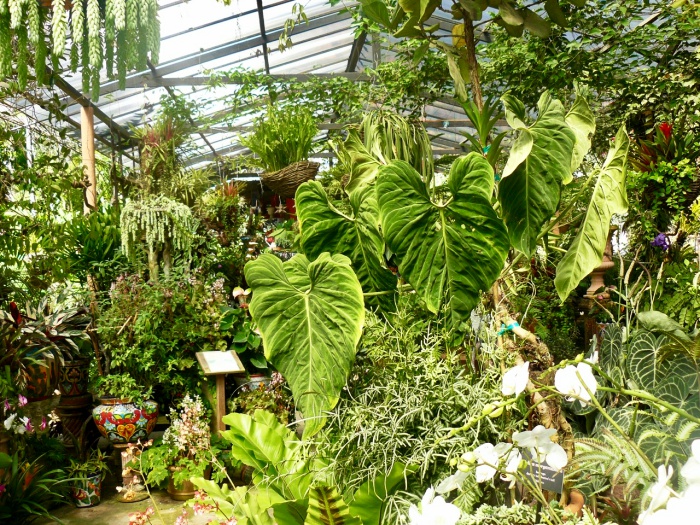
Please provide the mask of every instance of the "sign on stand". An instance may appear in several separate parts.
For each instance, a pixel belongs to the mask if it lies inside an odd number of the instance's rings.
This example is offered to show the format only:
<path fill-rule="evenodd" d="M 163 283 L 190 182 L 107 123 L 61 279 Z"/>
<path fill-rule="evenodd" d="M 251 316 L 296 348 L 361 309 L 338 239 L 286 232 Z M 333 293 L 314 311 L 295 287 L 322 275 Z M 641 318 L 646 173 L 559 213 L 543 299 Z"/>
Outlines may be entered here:
<path fill-rule="evenodd" d="M 196 354 L 199 364 L 205 375 L 214 375 L 216 378 L 216 403 L 215 432 L 220 432 L 226 429 L 222 419 L 226 412 L 225 377 L 228 374 L 239 374 L 244 375 L 246 371 L 237 354 L 235 351 L 208 351 L 206 352 L 197 352 Z"/>
<path fill-rule="evenodd" d="M 564 478 L 564 470 L 557 471 L 551 467 L 545 462 L 541 463 L 531 456 L 527 450 L 522 450 L 523 457 L 527 462 L 527 466 L 525 469 L 525 475 L 532 481 L 534 485 L 538 486 L 543 490 L 554 492 L 561 494 L 563 492 Z"/>

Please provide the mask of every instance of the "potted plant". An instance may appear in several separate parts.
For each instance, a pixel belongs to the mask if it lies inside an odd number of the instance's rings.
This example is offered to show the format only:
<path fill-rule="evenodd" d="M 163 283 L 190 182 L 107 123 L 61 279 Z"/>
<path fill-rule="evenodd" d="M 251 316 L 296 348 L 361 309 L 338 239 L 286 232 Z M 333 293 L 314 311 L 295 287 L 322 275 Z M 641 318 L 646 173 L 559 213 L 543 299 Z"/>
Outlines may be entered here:
<path fill-rule="evenodd" d="M 311 111 L 299 105 L 276 106 L 270 104 L 265 114 L 254 120 L 252 133 L 241 138 L 241 144 L 250 149 L 255 156 L 250 162 L 265 171 L 260 177 L 264 184 L 283 197 L 293 197 L 298 186 L 304 182 L 314 178 L 320 165 L 307 160 L 312 148 L 314 138 L 319 131 Z"/>
<path fill-rule="evenodd" d="M 67 472 L 68 476 L 71 480 L 70 485 L 70 496 L 75 506 L 80 508 L 91 507 L 99 504 L 101 497 L 101 485 L 108 470 L 108 465 L 106 461 L 106 457 L 100 449 L 95 449 L 84 460 L 79 460 L 71 459 Z"/>
<path fill-rule="evenodd" d="M 243 413 L 252 416 L 256 410 L 265 410 L 274 414 L 282 425 L 287 425 L 294 414 L 294 409 L 291 395 L 284 379 L 279 372 L 273 372 L 270 382 L 264 383 L 243 385 L 238 391 L 236 396 L 231 398 L 228 403 L 228 407 L 231 412 Z"/>
<path fill-rule="evenodd" d="M 212 438 L 210 430 L 210 413 L 206 409 L 200 397 L 187 394 L 181 401 L 177 409 L 170 409 L 171 426 L 165 431 L 161 442 L 145 450 L 140 459 L 140 469 L 148 484 L 159 485 L 168 482 L 167 491 L 174 500 L 187 500 L 194 496 L 195 488 L 189 480 L 194 477 L 204 477 L 208 479 L 211 475 L 211 466 L 215 459 L 218 449 L 216 443 L 212 444 Z"/>

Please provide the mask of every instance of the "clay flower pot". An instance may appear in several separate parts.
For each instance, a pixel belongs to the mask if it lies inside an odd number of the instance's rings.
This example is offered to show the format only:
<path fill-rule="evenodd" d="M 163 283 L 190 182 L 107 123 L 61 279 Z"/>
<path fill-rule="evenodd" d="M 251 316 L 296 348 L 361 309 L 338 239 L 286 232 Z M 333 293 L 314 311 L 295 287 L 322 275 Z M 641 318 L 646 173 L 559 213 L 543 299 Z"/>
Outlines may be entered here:
<path fill-rule="evenodd" d="M 83 478 L 78 478 L 72 482 L 70 489 L 70 497 L 77 508 L 85 508 L 95 506 L 99 504 L 101 500 L 101 486 L 102 476 L 100 472 Z"/>

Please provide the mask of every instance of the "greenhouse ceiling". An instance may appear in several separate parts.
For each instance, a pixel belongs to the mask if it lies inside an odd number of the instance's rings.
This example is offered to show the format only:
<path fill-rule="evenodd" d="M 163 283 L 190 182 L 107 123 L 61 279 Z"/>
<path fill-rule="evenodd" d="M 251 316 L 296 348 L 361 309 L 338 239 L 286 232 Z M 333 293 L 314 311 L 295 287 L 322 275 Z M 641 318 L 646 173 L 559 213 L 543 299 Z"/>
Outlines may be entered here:
<path fill-rule="evenodd" d="M 121 151 L 125 163 L 134 162 L 137 154 L 134 140 L 130 138 L 132 128 L 149 123 L 159 110 L 162 98 L 176 94 L 206 109 L 208 116 L 227 111 L 226 98 L 240 88 L 235 83 L 224 81 L 212 87 L 209 76 L 239 68 L 265 72 L 275 77 L 302 80 L 311 76 L 340 75 L 359 82 L 369 80 L 361 73 L 365 67 L 392 60 L 392 52 L 374 43 L 362 33 L 356 38 L 351 15 L 344 4 L 331 6 L 327 0 L 312 0 L 303 7 L 309 21 L 298 23 L 291 34 L 294 46 L 282 52 L 278 48 L 278 41 L 295 3 L 291 0 L 237 0 L 228 5 L 212 0 L 160 0 L 161 42 L 160 60 L 156 66 L 149 64 L 149 69 L 129 74 L 124 91 L 102 71 L 99 100 L 95 102 L 81 92 L 80 72 L 73 74 L 63 62 L 64 71 L 54 77 L 54 89 L 43 89 L 17 104 L 28 117 L 26 122 L 70 128 L 71 133 L 79 134 L 81 106 L 94 106 L 97 147 L 101 152 Z M 188 165 L 197 166 L 246 151 L 236 140 L 253 118 L 249 114 L 222 126 L 198 126 L 192 136 L 194 147 L 188 159 Z M 462 109 L 453 98 L 442 98 L 426 106 L 423 119 L 433 140 L 436 155 L 460 152 L 461 134 L 469 123 Z M 434 17 L 442 36 L 449 37 L 454 23 L 444 18 Z M 340 125 L 327 122 L 320 125 L 320 130 L 336 129 Z M 331 152 L 319 156 L 333 156 Z"/>

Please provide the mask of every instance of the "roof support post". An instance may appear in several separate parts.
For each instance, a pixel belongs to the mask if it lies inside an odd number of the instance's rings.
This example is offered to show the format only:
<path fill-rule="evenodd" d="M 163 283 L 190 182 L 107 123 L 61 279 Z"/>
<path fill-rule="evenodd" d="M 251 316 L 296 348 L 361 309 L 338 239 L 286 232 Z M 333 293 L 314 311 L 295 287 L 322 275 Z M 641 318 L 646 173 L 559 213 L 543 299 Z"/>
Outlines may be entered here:
<path fill-rule="evenodd" d="M 265 70 L 266 74 L 270 74 L 270 70 L 268 54 L 267 38 L 265 26 L 264 17 L 263 5 L 262 0 L 257 0 L 257 10 L 258 14 L 260 31 L 262 40 L 262 44 L 264 63 Z"/>
<path fill-rule="evenodd" d="M 94 121 L 94 112 L 92 107 L 81 107 L 81 130 L 82 162 L 83 170 L 87 184 L 85 189 L 84 206 L 84 212 L 86 215 L 96 210 L 97 194 L 97 186 L 95 166 L 95 144 Z"/>

